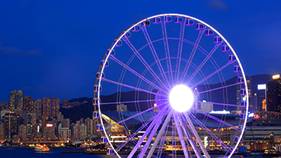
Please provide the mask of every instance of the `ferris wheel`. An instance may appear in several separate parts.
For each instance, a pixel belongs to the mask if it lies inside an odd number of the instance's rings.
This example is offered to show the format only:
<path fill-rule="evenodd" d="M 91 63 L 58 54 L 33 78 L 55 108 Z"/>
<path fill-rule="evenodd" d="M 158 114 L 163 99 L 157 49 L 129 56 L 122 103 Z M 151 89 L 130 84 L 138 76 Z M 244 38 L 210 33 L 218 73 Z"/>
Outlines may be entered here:
<path fill-rule="evenodd" d="M 243 68 L 235 51 L 223 36 L 211 26 L 199 19 L 184 14 L 161 14 L 146 18 L 134 24 L 119 35 L 104 57 L 98 71 L 94 88 L 94 104 L 97 109 L 97 115 L 100 120 L 100 126 L 103 131 L 104 135 L 112 150 L 112 154 L 118 157 L 149 157 L 231 157 L 235 152 L 241 140 L 247 122 L 248 104 L 248 88 Z"/>

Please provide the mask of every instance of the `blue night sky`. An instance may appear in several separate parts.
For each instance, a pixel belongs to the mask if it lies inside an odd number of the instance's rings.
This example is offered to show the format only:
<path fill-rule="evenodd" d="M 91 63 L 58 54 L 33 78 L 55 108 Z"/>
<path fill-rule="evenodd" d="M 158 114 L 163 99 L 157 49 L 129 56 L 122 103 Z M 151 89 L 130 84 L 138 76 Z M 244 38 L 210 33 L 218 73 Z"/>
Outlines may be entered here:
<path fill-rule="evenodd" d="M 102 58 L 106 50 L 118 34 L 130 25 L 145 17 L 160 13 L 170 12 L 187 14 L 198 18 L 207 22 L 221 32 L 232 45 L 239 55 L 247 75 L 281 72 L 281 1 L 273 1 L 263 0 L 257 1 L 251 0 L 247 1 L 243 0 L 228 1 L 218 0 L 206 0 L 202 1 L 194 0 L 105 0 L 98 1 L 94 0 L 47 0 L 43 1 L 33 0 L 1 0 L 0 7 L 0 101 L 7 101 L 10 90 L 16 89 L 20 89 L 24 90 L 25 94 L 37 98 L 47 96 L 53 97 L 68 98 L 92 95 L 92 86 L 95 79 L 95 75 L 99 62 Z"/>

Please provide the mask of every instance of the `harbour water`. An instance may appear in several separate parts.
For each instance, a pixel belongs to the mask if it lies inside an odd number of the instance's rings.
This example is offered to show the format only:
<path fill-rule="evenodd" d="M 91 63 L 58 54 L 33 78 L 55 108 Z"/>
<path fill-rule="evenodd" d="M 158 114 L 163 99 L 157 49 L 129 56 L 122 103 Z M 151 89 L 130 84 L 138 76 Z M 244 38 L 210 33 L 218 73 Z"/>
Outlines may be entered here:
<path fill-rule="evenodd" d="M 3 158 L 110 158 L 110 156 L 100 155 L 91 154 L 83 153 L 76 150 L 78 149 L 72 148 L 57 148 L 53 149 L 49 152 L 38 152 L 31 148 L 27 148 L 9 147 L 0 147 L 0 157 Z M 281 155 L 272 155 L 256 154 L 252 153 L 246 156 L 238 155 L 234 155 L 233 158 L 280 158 L 281 156 Z M 224 156 L 216 155 L 211 157 L 217 158 L 221 158 Z M 163 156 L 163 158 L 167 158 L 170 156 Z M 183 156 L 181 157 L 179 155 L 179 158 L 184 158 Z"/>
<path fill-rule="evenodd" d="M 15 148 L 4 147 L 0 148 L 0 152 L 1 158 L 105 158 L 105 156 L 99 155 L 95 155 L 83 153 L 75 152 L 68 152 L 72 150 L 70 149 L 64 149 L 66 148 L 58 149 L 53 149 L 49 152 L 43 153 L 37 152 L 33 149 L 29 148 Z"/>

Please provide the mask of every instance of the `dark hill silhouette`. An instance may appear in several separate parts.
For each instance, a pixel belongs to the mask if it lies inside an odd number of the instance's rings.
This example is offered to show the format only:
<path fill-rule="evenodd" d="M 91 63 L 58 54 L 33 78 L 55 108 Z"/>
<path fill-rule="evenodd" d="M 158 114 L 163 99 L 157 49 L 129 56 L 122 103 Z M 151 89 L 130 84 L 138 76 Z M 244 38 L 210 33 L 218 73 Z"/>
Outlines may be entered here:
<path fill-rule="evenodd" d="M 71 106 L 63 107 L 62 106 L 61 111 L 66 118 L 70 118 L 72 122 L 80 119 L 83 118 L 90 118 L 92 117 L 93 107 L 92 102 L 92 98 L 83 97 L 81 98 L 77 98 L 69 100 L 67 101 L 69 102 Z M 246 78 L 251 80 L 250 88 L 251 88 L 252 93 L 256 93 L 257 91 L 257 85 L 259 84 L 266 83 L 271 80 L 271 75 L 267 75 L 266 74 L 262 75 L 256 75 L 248 77 Z M 121 101 L 131 101 L 135 99 L 136 96 L 138 100 L 152 99 L 150 95 L 146 93 L 142 92 L 130 91 L 131 92 L 127 92 L 121 93 L 122 99 Z M 102 96 L 101 98 L 102 102 L 116 102 L 116 101 L 118 97 L 116 93 L 106 96 Z M 217 94 L 220 93 L 221 95 L 221 91 L 216 92 L 218 93 L 214 93 L 210 96 L 208 96 L 208 99 L 215 101 L 222 99 L 223 96 Z M 108 112 L 112 111 L 116 111 L 116 106 L 113 106 L 113 104 L 103 105 L 104 109 L 103 110 Z M 235 96 L 237 92 L 236 87 L 232 87 L 227 89 L 227 92 L 229 96 Z M 220 86 L 220 84 L 212 84 L 210 85 L 202 85 L 197 88 L 203 90 L 204 90 L 204 87 L 214 88 Z M 147 103 L 139 103 L 137 108 L 140 110 L 142 109 L 146 109 Z M 126 104 L 128 109 L 128 111 L 134 111 L 137 109 L 133 106 L 129 106 L 133 103 L 129 104 Z M 236 102 L 236 98 L 224 98 L 227 99 L 229 103 L 231 103 L 235 104 Z M 234 78 L 228 80 L 224 83 L 227 84 L 234 83 L 236 79 Z"/>

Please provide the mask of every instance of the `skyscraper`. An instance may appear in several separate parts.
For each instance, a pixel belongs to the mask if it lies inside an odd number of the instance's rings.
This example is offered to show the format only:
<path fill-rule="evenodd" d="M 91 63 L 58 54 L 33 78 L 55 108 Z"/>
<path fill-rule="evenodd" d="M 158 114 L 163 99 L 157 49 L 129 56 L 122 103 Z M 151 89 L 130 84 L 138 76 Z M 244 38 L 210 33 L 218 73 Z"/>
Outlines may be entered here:
<path fill-rule="evenodd" d="M 43 98 L 42 103 L 42 119 L 45 124 L 46 119 L 47 121 L 49 117 L 50 117 L 51 107 L 51 99 L 47 98 Z"/>
<path fill-rule="evenodd" d="M 277 112 L 281 112 L 281 80 L 280 75 L 273 75 L 272 80 L 273 78 L 273 80 L 267 83 L 267 110 L 270 111 Z"/>
<path fill-rule="evenodd" d="M 50 113 L 52 118 L 58 118 L 59 114 L 60 106 L 60 100 L 56 98 L 50 100 L 51 102 L 50 103 L 51 109 L 50 107 L 51 111 Z"/>
<path fill-rule="evenodd" d="M 57 118 L 59 114 L 60 104 L 60 100 L 55 98 L 56 99 L 44 98 L 42 101 L 42 113 L 43 119 L 46 119 L 51 118 L 49 119 Z"/>
<path fill-rule="evenodd" d="M 9 110 L 13 112 L 16 112 L 18 114 L 22 113 L 23 107 L 23 97 L 24 99 L 23 92 L 20 90 L 15 90 L 10 93 L 9 104 Z"/>

